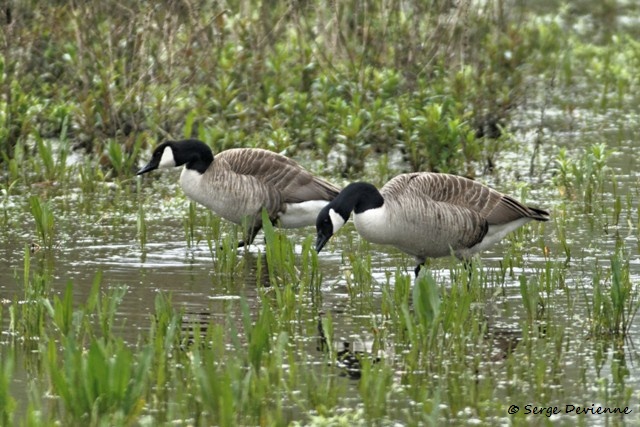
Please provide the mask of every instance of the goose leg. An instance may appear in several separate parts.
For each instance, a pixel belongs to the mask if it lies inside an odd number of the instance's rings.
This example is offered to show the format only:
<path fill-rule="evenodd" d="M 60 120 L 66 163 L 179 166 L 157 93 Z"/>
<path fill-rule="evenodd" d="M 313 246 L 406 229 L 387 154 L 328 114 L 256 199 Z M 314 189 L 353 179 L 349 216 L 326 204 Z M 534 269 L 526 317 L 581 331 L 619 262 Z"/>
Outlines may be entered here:
<path fill-rule="evenodd" d="M 247 231 L 245 239 L 239 242 L 238 243 L 238 247 L 240 248 L 244 246 L 249 246 L 253 241 L 256 237 L 262 228 L 262 224 L 260 223 L 258 224 L 253 224 Z"/>
<path fill-rule="evenodd" d="M 250 227 L 246 235 L 246 238 L 242 241 L 238 242 L 238 248 L 239 248 L 250 245 L 251 244 L 262 227 L 261 223 L 257 224 L 255 224 Z"/>
<path fill-rule="evenodd" d="M 467 274 L 467 286 L 469 290 L 470 288 L 473 277 L 473 262 L 471 257 L 467 257 L 469 258 L 464 258 L 462 259 L 463 263 L 463 269 Z"/>

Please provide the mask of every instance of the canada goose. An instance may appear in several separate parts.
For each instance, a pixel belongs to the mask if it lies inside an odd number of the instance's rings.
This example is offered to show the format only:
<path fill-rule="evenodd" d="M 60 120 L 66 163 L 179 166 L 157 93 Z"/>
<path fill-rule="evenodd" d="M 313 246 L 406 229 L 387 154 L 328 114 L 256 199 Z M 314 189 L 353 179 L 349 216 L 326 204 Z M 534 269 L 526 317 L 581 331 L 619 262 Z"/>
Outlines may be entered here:
<path fill-rule="evenodd" d="M 403 174 L 392 179 L 378 191 L 372 184 L 361 182 L 352 183 L 345 187 L 336 198 L 321 210 L 316 222 L 317 233 L 316 250 L 320 251 L 326 243 L 346 222 L 353 210 L 355 227 L 360 235 L 370 242 L 391 245 L 415 257 L 418 262 L 415 272 L 417 277 L 421 265 L 429 258 L 445 257 L 452 253 L 461 259 L 465 259 L 501 240 L 505 235 L 532 220 L 546 221 L 550 218 L 546 210 L 525 206 L 511 197 L 500 193 L 478 182 L 454 175 L 424 172 Z"/>
<path fill-rule="evenodd" d="M 155 148 L 149 163 L 138 171 L 138 175 L 160 168 L 178 167 L 184 165 L 180 178 L 181 187 L 189 198 L 207 207 L 220 216 L 236 224 L 245 224 L 248 228 L 245 235 L 245 240 L 239 243 L 238 247 L 251 244 L 262 226 L 261 210 L 265 208 L 271 220 L 284 228 L 295 228 L 314 224 L 319 211 L 323 207 L 339 193 L 339 189 L 326 181 L 316 177 L 292 160 L 282 155 L 266 150 L 254 148 L 242 148 L 226 150 L 214 156 L 210 148 L 202 141 L 191 139 L 180 141 L 166 141 Z"/>

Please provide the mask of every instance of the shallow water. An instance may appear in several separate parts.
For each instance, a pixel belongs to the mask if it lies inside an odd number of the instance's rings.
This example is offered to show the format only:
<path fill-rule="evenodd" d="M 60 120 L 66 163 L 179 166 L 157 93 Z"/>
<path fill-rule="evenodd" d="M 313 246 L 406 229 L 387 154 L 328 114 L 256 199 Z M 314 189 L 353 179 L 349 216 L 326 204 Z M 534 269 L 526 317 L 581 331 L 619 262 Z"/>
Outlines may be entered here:
<path fill-rule="evenodd" d="M 127 293 L 118 311 L 115 327 L 126 342 L 134 344 L 149 327 L 157 292 L 170 294 L 173 305 L 182 309 L 187 320 L 206 323 L 218 319 L 222 324 L 233 316 L 235 302 L 243 297 L 255 312 L 260 302 L 257 289 L 269 285 L 269 276 L 256 277 L 256 263 L 266 264 L 264 240 L 260 234 L 253 246 L 238 250 L 231 273 L 221 273 L 220 261 L 205 241 L 187 245 L 183 218 L 188 213 L 188 204 L 175 182 L 178 172 L 170 172 L 156 182 L 144 181 L 142 188 L 144 198 L 132 191 L 115 205 L 127 206 L 128 211 L 118 216 L 115 211 L 99 214 L 81 207 L 82 201 L 74 202 L 57 195 L 51 202 L 61 211 L 56 217 L 57 245 L 52 251 L 36 250 L 31 260 L 33 270 L 45 271 L 52 275 L 52 293 L 61 294 L 69 280 L 74 284 L 74 300 L 85 302 L 97 271 L 103 272 L 103 287 L 127 286 Z M 565 310 L 569 299 L 578 299 L 581 292 L 589 293 L 594 263 L 606 266 L 615 248 L 615 233 L 623 235 L 627 248 L 637 248 L 636 210 L 626 223 L 601 231 L 602 222 L 596 221 L 594 226 L 584 218 L 572 218 L 566 225 L 572 258 L 565 272 L 565 286 L 546 296 L 546 310 L 552 310 L 554 319 L 565 328 L 567 352 L 562 360 L 563 374 L 557 385 L 566 390 L 576 389 L 576 404 L 595 403 L 595 392 L 585 392 L 579 379 L 585 375 L 611 379 L 610 362 L 619 352 L 607 351 L 596 376 L 595 351 L 586 332 L 585 302 L 575 302 L 570 313 Z M 340 249 L 358 241 L 350 225 L 331 241 L 318 260 L 323 277 L 321 307 L 310 307 L 301 327 L 306 332 L 305 347 L 321 361 L 322 355 L 317 325 L 318 313 L 331 312 L 335 331 L 334 347 L 339 351 L 347 343 L 353 351 L 371 351 L 370 317 L 377 315 L 384 285 L 399 266 L 412 276 L 413 260 L 393 249 L 372 245 L 364 246 L 371 254 L 371 275 L 376 283 L 365 306 L 350 295 L 347 278 L 352 266 Z M 512 236 L 482 255 L 479 268 L 487 275 L 488 297 L 479 308 L 487 323 L 489 345 L 493 347 L 492 357 L 485 363 L 496 363 L 496 370 L 510 350 L 518 344 L 525 312 L 520 291 L 520 275 L 533 279 L 541 275 L 549 261 L 563 262 L 553 221 L 541 226 Z M 21 282 L 25 246 L 38 240 L 24 201 L 17 195 L 4 200 L 10 220 L 3 237 L 4 243 L 0 249 L 0 298 L 6 303 L 22 297 Z M 633 148 L 621 146 L 609 161 L 621 186 L 631 199 L 631 206 L 637 206 L 637 178 L 632 168 L 636 163 L 623 153 L 632 153 Z M 622 356 L 629 359 L 629 373 L 624 378 L 625 385 L 632 389 L 640 389 L 639 372 L 633 363 L 634 349 L 632 343 L 640 334 L 640 325 L 635 321 Z M 542 186 L 531 183 L 530 203 L 555 209 L 555 196 Z M 146 205 L 147 242 L 143 250 L 137 237 L 135 208 L 141 199 Z M 430 262 L 429 268 L 445 287 L 456 260 L 443 259 Z M 28 373 L 18 365 L 13 380 L 17 396 L 26 396 Z M 517 252 L 524 259 L 511 269 L 503 270 L 504 253 L 515 245 L 522 245 Z M 632 282 L 637 283 L 640 276 L 640 261 L 635 250 L 630 250 Z M 293 242 L 301 242 L 314 232 L 313 228 L 286 232 Z M 199 224 L 195 234 L 204 234 L 207 214 L 204 208 L 196 207 Z M 154 193 L 160 186 L 171 198 L 163 198 L 154 205 Z M 509 396 L 509 383 L 495 390 L 495 396 Z M 546 259 L 539 245 L 540 238 L 552 255 Z M 236 231 L 235 227 L 222 223 L 222 234 Z M 344 375 L 346 370 L 336 367 L 336 375 Z M 8 320 L 5 315 L 3 331 L 7 330 Z M 632 401 L 637 408 L 638 396 L 634 395 Z M 296 243 L 296 254 L 302 247 Z"/>
<path fill-rule="evenodd" d="M 266 269 L 256 278 L 256 264 L 266 265 L 264 240 L 261 233 L 253 245 L 239 250 L 228 260 L 220 259 L 215 249 L 211 251 L 205 237 L 216 221 L 204 208 L 196 206 L 194 234 L 197 242 L 188 245 L 184 223 L 190 208 L 177 183 L 178 171 L 172 171 L 120 188 L 108 186 L 95 195 L 83 195 L 79 189 L 40 190 L 41 197 L 48 198 L 55 214 L 56 245 L 52 251 L 35 250 L 31 258 L 32 271 L 51 275 L 52 293 L 61 295 L 69 281 L 74 285 L 74 301 L 81 302 L 87 300 L 94 277 L 101 271 L 103 289 L 127 285 L 126 295 L 119 307 L 114 328 L 132 346 L 149 329 L 156 295 L 161 292 L 171 295 L 172 304 L 183 311 L 187 322 L 224 324 L 234 317 L 241 324 L 237 301 L 243 298 L 255 314 L 261 303 L 259 291 L 270 285 Z M 636 319 L 623 347 L 600 349 L 588 334 L 588 303 L 595 263 L 607 269 L 619 235 L 629 255 L 631 281 L 640 282 L 640 259 L 638 255 L 638 176 L 632 138 L 617 139 L 621 133 L 612 130 L 578 148 L 571 134 L 555 140 L 579 154 L 590 142 L 606 142 L 616 152 L 607 160 L 625 205 L 620 223 L 612 225 L 610 214 L 579 214 L 566 219 L 556 218 L 566 202 L 549 183 L 556 172 L 551 168 L 541 174 L 543 181 L 522 179 L 527 183 L 526 202 L 551 209 L 553 221 L 526 226 L 483 254 L 476 268 L 485 274 L 486 298 L 473 309 L 486 320 L 487 333 L 486 344 L 492 350 L 484 362 L 501 378 L 508 368 L 504 359 L 519 343 L 526 317 L 520 287 L 520 277 L 525 276 L 530 283 L 539 279 L 550 261 L 562 275 L 565 285 L 554 287 L 550 293 L 541 292 L 547 313 L 552 313 L 553 327 L 562 329 L 564 351 L 557 383 L 547 387 L 562 389 L 564 396 L 576 396 L 573 401 L 560 400 L 557 404 L 604 405 L 601 387 L 640 389 L 640 372 L 636 366 L 634 341 L 640 336 L 640 325 Z M 361 243 L 350 224 L 331 240 L 318 259 L 323 279 L 320 290 L 321 300 L 309 305 L 298 329 L 310 364 L 324 360 L 318 322 L 324 313 L 331 313 L 334 327 L 334 346 L 338 352 L 348 345 L 351 352 L 370 352 L 372 347 L 371 318 L 379 316 L 383 288 L 398 268 L 413 276 L 414 260 L 394 249 Z M 0 298 L 5 306 L 24 297 L 22 286 L 24 247 L 39 241 L 27 201 L 18 193 L 4 197 L 7 227 L 2 231 L 3 244 L 0 248 Z M 504 173 L 479 178 L 502 191 L 520 198 L 520 187 L 512 177 L 527 169 L 529 154 L 506 154 L 501 161 Z M 371 256 L 371 274 L 375 285 L 361 297 L 350 286 L 353 264 L 348 251 L 367 251 Z M 446 291 L 456 259 L 443 259 L 431 261 L 428 267 Z M 29 368 L 17 363 L 13 378 L 14 396 L 27 398 Z M 303 241 L 313 236 L 313 227 L 285 231 L 300 255 Z M 137 214 L 140 203 L 144 204 L 147 241 L 143 248 L 138 237 Z M 566 267 L 558 236 L 558 228 L 564 226 L 572 256 Z M 356 387 L 358 372 L 338 365 L 334 374 L 343 376 L 348 387 Z M 508 399 L 514 386 L 506 380 L 495 389 L 494 399 Z M 635 411 L 624 420 L 640 420 L 638 393 L 632 395 L 629 403 Z M 600 204 L 607 205 L 613 199 L 612 186 L 608 183 Z M 522 259 L 509 268 L 503 268 L 507 252 Z M 236 228 L 223 221 L 219 224 L 222 236 L 236 232 Z M 567 414 L 551 418 L 570 424 L 576 420 Z M 610 371 L 621 362 L 627 371 L 621 376 Z M 548 146 L 542 156 L 551 156 L 558 146 Z M 358 405 L 357 397 L 341 404 L 345 406 Z M 604 418 L 590 418 L 588 423 L 603 424 Z M 3 316 L 3 335 L 8 329 L 8 316 Z M 547 258 L 543 252 L 543 245 L 550 252 Z M 523 403 L 542 405 L 544 401 Z M 397 402 L 403 408 L 408 402 Z"/>

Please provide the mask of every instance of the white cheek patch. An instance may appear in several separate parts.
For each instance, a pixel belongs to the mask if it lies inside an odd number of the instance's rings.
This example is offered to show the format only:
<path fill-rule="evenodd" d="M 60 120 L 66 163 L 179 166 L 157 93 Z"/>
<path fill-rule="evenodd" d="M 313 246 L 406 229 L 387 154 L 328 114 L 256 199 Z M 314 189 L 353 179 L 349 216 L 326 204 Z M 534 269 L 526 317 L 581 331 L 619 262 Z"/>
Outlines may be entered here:
<path fill-rule="evenodd" d="M 345 223 L 345 221 L 341 215 L 337 213 L 334 209 L 330 209 L 329 212 L 329 216 L 332 222 L 333 228 L 333 234 L 335 234 Z"/>
<path fill-rule="evenodd" d="M 164 150 L 162 156 L 158 165 L 158 168 L 171 168 L 176 166 L 175 160 L 174 158 L 173 151 L 168 145 Z"/>

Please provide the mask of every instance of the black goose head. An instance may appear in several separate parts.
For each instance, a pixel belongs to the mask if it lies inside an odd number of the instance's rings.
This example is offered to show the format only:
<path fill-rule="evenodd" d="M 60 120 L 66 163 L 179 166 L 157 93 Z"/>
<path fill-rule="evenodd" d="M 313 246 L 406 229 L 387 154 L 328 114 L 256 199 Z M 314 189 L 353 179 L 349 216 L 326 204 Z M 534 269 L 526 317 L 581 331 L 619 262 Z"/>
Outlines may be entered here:
<path fill-rule="evenodd" d="M 377 189 L 371 184 L 363 182 L 358 182 L 350 184 L 341 191 L 338 196 L 323 208 L 318 215 L 316 222 L 317 237 L 315 250 L 319 253 L 334 233 L 336 233 L 349 219 L 351 212 L 355 210 L 356 214 L 361 213 L 367 210 L 380 207 L 385 202 Z"/>
<path fill-rule="evenodd" d="M 213 155 L 211 149 L 204 142 L 193 139 L 178 141 L 166 141 L 156 147 L 153 152 L 151 160 L 142 168 L 137 173 L 138 176 L 156 169 L 163 168 L 177 167 L 186 164 L 186 168 L 197 171 L 201 174 L 205 172 L 213 160 Z"/>
<path fill-rule="evenodd" d="M 323 208 L 319 213 L 316 222 L 317 237 L 315 249 L 319 253 L 331 237 L 346 223 L 350 216 L 351 210 L 345 209 L 344 205 L 336 204 L 332 201 Z"/>

